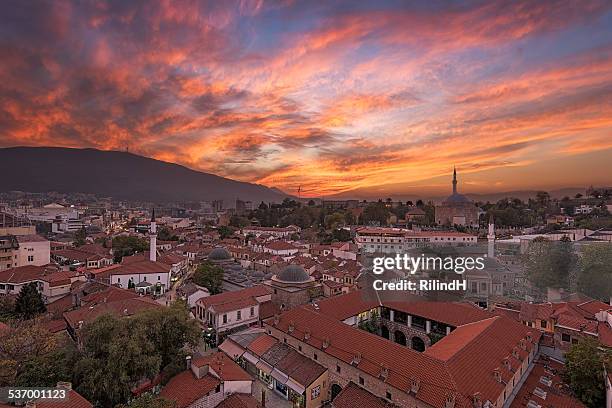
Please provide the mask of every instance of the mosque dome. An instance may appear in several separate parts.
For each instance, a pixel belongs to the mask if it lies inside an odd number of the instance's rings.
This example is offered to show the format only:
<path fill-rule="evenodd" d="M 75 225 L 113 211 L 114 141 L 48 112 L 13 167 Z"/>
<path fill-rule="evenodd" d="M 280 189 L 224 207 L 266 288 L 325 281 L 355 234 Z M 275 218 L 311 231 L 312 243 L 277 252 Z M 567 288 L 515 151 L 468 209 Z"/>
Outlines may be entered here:
<path fill-rule="evenodd" d="M 458 193 L 454 193 L 446 198 L 444 201 L 446 203 L 469 203 L 472 201 L 464 195 Z"/>
<path fill-rule="evenodd" d="M 218 261 L 228 260 L 232 258 L 230 254 L 225 248 L 221 247 L 216 247 L 218 248 L 215 248 L 209 253 L 208 258 L 209 260 Z"/>
<path fill-rule="evenodd" d="M 286 282 L 300 283 L 309 281 L 310 277 L 303 267 L 299 265 L 291 264 L 286 267 L 277 275 L 277 279 L 281 281 Z"/>

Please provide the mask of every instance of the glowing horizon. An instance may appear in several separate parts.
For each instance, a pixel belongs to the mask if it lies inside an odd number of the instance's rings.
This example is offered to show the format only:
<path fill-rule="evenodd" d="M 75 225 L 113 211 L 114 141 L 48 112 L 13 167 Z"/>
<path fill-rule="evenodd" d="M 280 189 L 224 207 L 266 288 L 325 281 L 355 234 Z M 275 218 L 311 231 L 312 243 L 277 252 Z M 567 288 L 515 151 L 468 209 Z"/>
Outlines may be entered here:
<path fill-rule="evenodd" d="M 574 2 L 554 1 L 540 2 L 486 1 L 445 4 L 434 2 L 272 2 L 246 1 L 230 2 L 84 2 L 8 2 L 0 4 L 0 147 L 23 146 L 91 147 L 106 150 L 124 150 L 231 178 L 277 187 L 293 195 L 302 185 L 302 196 L 318 197 L 351 192 L 398 195 L 415 188 L 443 194 L 449 190 L 452 165 L 458 166 L 462 192 L 486 192 L 612 184 L 612 3 L 604 1 Z"/>

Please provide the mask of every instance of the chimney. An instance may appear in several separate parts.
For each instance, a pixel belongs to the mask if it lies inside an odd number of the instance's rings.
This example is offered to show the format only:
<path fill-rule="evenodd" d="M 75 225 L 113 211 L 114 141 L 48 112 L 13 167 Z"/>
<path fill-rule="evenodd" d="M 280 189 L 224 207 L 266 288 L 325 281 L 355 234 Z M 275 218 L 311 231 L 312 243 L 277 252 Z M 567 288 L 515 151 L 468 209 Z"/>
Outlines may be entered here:
<path fill-rule="evenodd" d="M 295 325 L 293 321 L 290 321 L 288 328 L 288 333 L 292 334 L 295 329 Z"/>
<path fill-rule="evenodd" d="M 186 363 L 186 369 L 189 370 L 191 369 L 192 356 L 188 355 L 185 357 Z"/>
<path fill-rule="evenodd" d="M 474 408 L 481 408 L 483 407 L 482 398 L 481 394 L 478 392 L 472 396 L 472 404 Z"/>
<path fill-rule="evenodd" d="M 330 341 L 329 337 L 326 337 L 323 342 L 322 347 L 324 349 L 328 348 L 330 345 Z"/>
<path fill-rule="evenodd" d="M 417 394 L 420 388 L 420 382 L 417 378 L 413 377 L 410 380 L 410 392 L 414 394 Z"/>
<path fill-rule="evenodd" d="M 352 365 L 358 366 L 361 361 L 362 357 L 361 353 L 356 353 L 358 354 L 355 354 L 352 361 Z"/>
<path fill-rule="evenodd" d="M 57 382 L 57 384 L 56 388 L 63 389 L 68 391 L 72 390 L 72 386 L 71 382 L 65 382 L 59 381 L 61 382 Z"/>
<path fill-rule="evenodd" d="M 493 370 L 493 372 L 494 378 L 496 382 L 501 383 L 502 381 L 502 377 L 499 368 L 497 368 Z"/>
<path fill-rule="evenodd" d="M 277 326 L 280 322 L 280 316 L 277 314 L 275 314 L 274 317 L 273 326 Z"/>
<path fill-rule="evenodd" d="M 304 334 L 304 340 L 307 341 L 310 339 L 311 335 L 311 333 L 309 329 L 306 329 L 306 330 Z"/>
<path fill-rule="evenodd" d="M 445 399 L 445 404 L 444 408 L 455 408 L 455 395 L 451 393 L 448 393 Z"/>
<path fill-rule="evenodd" d="M 388 375 L 388 368 L 386 366 L 382 366 L 381 369 L 381 371 L 379 375 L 379 378 L 383 380 L 383 381 L 387 379 Z"/>

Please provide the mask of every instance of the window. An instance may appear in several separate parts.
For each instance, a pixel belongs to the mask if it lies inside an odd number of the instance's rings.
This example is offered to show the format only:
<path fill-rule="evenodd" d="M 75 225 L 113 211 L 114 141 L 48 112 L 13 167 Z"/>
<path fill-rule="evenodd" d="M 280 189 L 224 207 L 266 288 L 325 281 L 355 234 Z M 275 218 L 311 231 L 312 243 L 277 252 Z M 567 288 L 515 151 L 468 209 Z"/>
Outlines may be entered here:
<path fill-rule="evenodd" d="M 28 258 L 28 262 L 32 262 L 34 261 L 34 257 L 33 255 L 29 255 Z"/>
<path fill-rule="evenodd" d="M 162 280 L 161 279 L 160 275 L 158 275 L 158 281 Z"/>
<path fill-rule="evenodd" d="M 570 342 L 571 338 L 569 334 L 563 333 L 562 333 L 561 337 L 562 341 L 566 342 Z"/>
<path fill-rule="evenodd" d="M 540 324 L 542 328 L 546 328 L 547 326 L 547 322 L 544 320 L 543 319 L 540 323 Z"/>
<path fill-rule="evenodd" d="M 316 362 L 318 360 L 318 356 L 315 352 L 313 356 L 313 357 Z"/>
<path fill-rule="evenodd" d="M 315 386 L 311 391 L 311 400 L 317 399 L 320 395 L 321 387 L 319 386 Z"/>
<path fill-rule="evenodd" d="M 302 352 L 302 346 L 300 345 L 298 345 L 298 351 L 301 352 Z"/>
<path fill-rule="evenodd" d="M 250 316 L 253 317 L 254 315 L 254 307 L 251 307 L 250 310 Z"/>
<path fill-rule="evenodd" d="M 218 393 L 219 393 L 221 389 L 220 390 L 220 385 L 219 383 L 216 387 L 215 392 Z"/>
<path fill-rule="evenodd" d="M 337 363 L 336 367 L 336 371 L 337 373 L 341 373 L 341 368 Z"/>
<path fill-rule="evenodd" d="M 224 325 L 226 322 L 227 324 L 227 314 L 224 314 L 222 318 L 223 320 Z"/>
<path fill-rule="evenodd" d="M 359 383 L 360 385 L 364 385 L 364 378 L 360 376 L 359 377 Z"/>
<path fill-rule="evenodd" d="M 386 395 L 386 399 L 391 400 L 392 400 L 392 395 L 389 390 L 388 392 L 387 390 Z"/>
<path fill-rule="evenodd" d="M 287 338 L 285 337 L 283 339 L 283 341 L 286 345 L 287 341 Z"/>
<path fill-rule="evenodd" d="M 241 310 L 237 311 L 237 320 L 241 320 L 241 311 L 239 311 Z"/>

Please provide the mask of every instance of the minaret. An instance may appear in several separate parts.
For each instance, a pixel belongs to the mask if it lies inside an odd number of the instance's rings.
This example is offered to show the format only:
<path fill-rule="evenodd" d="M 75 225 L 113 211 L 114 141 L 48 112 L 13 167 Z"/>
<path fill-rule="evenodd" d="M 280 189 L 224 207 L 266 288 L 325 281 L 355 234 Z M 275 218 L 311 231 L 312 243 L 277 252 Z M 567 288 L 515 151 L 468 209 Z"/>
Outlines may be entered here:
<path fill-rule="evenodd" d="M 488 241 L 488 257 L 491 258 L 495 257 L 494 247 L 495 243 L 495 228 L 494 221 L 492 213 L 489 220 L 488 229 L 487 239 Z"/>
<path fill-rule="evenodd" d="M 156 262 L 156 240 L 157 236 L 156 231 L 156 225 L 154 209 L 153 207 L 152 214 L 149 237 L 150 235 L 150 261 Z"/>
<path fill-rule="evenodd" d="M 456 169 L 454 166 L 453 177 L 453 183 L 452 181 L 453 187 L 453 194 L 457 194 L 457 180 Z"/>

